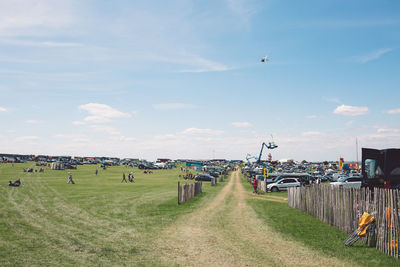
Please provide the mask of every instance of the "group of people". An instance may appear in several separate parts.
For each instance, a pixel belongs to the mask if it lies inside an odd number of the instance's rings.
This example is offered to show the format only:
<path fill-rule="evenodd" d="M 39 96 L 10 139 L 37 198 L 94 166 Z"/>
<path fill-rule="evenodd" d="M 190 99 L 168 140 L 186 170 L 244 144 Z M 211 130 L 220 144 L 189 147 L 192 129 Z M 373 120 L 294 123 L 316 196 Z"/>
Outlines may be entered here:
<path fill-rule="evenodd" d="M 188 172 L 183 175 L 179 174 L 178 176 L 179 178 L 183 177 L 183 179 L 188 180 L 188 179 L 191 180 L 194 178 L 194 175 L 191 173 Z"/>
<path fill-rule="evenodd" d="M 181 172 L 187 172 L 190 170 L 187 168 L 185 168 L 181 166 L 180 170 L 181 168 Z"/>
<path fill-rule="evenodd" d="M 179 178 L 183 177 L 183 179 L 188 180 L 188 179 L 191 180 L 195 177 L 194 176 L 191 172 L 190 173 L 188 168 L 183 168 L 181 165 L 181 172 L 182 172 L 186 173 L 182 175 L 180 173 L 178 176 Z"/>
<path fill-rule="evenodd" d="M 31 168 L 28 168 L 24 169 L 24 172 L 36 172 L 34 173 L 40 172 L 44 172 L 44 168 L 42 166 L 39 170 Z"/>
<path fill-rule="evenodd" d="M 130 183 L 134 182 L 134 178 L 133 171 L 132 171 L 128 174 L 128 178 L 129 182 L 132 182 Z M 123 174 L 122 178 L 123 176 L 121 183 L 125 181 L 127 184 L 128 180 L 127 182 L 125 174 L 124 172 Z"/>

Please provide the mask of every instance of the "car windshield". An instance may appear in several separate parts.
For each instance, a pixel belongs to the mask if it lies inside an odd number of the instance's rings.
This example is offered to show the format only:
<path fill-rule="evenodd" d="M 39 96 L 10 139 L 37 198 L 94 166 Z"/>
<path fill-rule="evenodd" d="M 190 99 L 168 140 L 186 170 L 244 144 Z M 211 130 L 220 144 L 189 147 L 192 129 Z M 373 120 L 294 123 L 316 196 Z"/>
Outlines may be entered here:
<path fill-rule="evenodd" d="M 348 177 L 342 177 L 338 179 L 338 182 L 345 182 L 346 181 Z"/>
<path fill-rule="evenodd" d="M 272 179 L 274 180 L 271 180 L 275 183 L 281 180 L 282 178 L 283 180 L 283 178 L 279 176 Z"/>

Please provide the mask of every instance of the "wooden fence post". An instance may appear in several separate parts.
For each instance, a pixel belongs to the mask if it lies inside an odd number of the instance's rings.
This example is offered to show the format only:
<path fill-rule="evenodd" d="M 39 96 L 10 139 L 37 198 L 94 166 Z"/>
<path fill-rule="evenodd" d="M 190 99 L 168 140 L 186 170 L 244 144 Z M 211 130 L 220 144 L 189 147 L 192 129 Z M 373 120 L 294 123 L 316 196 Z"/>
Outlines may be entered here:
<path fill-rule="evenodd" d="M 178 204 L 185 202 L 199 194 L 202 193 L 202 182 L 196 182 L 193 184 L 183 184 L 182 186 L 178 180 Z"/>

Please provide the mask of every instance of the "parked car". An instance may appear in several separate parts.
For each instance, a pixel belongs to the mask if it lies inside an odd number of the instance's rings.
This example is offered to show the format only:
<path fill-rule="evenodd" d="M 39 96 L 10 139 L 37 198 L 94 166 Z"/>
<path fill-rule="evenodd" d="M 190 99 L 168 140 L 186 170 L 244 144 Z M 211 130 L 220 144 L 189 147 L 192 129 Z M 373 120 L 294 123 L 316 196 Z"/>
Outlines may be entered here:
<path fill-rule="evenodd" d="M 276 192 L 281 191 L 285 191 L 290 187 L 300 187 L 301 185 L 300 181 L 296 178 L 284 178 L 272 183 L 267 185 L 267 191 Z"/>
<path fill-rule="evenodd" d="M 212 181 L 212 179 L 216 179 L 212 176 L 207 174 L 198 174 L 200 175 L 196 175 L 194 179 L 197 181 Z"/>
<path fill-rule="evenodd" d="M 339 178 L 337 182 L 331 182 L 330 185 L 333 186 L 337 186 L 349 188 L 360 188 L 361 186 L 362 180 L 362 176 L 352 176 L 350 177 L 345 177 Z"/>
<path fill-rule="evenodd" d="M 335 173 L 332 175 L 332 179 L 331 180 L 335 182 L 342 178 L 348 177 L 349 176 L 345 174 Z"/>
<path fill-rule="evenodd" d="M 139 170 L 140 169 L 145 169 L 143 170 L 150 169 L 158 169 L 158 167 L 151 164 L 142 164 L 144 163 L 138 165 Z"/>
<path fill-rule="evenodd" d="M 283 174 L 279 174 L 281 175 L 275 177 L 272 181 L 272 183 L 275 183 L 280 180 L 284 178 L 292 178 L 296 179 L 301 183 L 305 184 L 309 184 L 314 183 L 315 179 L 314 177 L 306 173 L 287 173 Z"/>
<path fill-rule="evenodd" d="M 332 176 L 328 175 L 325 175 L 321 176 L 321 181 L 324 182 L 328 181 L 332 181 Z"/>
<path fill-rule="evenodd" d="M 218 178 L 219 177 L 219 173 L 217 172 L 208 172 L 207 174 L 216 178 Z"/>

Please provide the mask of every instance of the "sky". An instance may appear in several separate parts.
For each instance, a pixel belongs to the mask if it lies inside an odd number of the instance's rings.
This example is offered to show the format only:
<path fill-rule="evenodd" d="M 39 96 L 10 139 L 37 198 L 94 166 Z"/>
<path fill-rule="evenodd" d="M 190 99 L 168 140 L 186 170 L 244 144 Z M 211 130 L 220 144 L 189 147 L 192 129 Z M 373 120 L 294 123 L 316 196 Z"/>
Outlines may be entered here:
<path fill-rule="evenodd" d="M 271 154 L 273 159 L 289 159 L 315 161 L 346 159 L 355 160 L 362 147 L 383 149 L 400 147 L 400 1 L 315 0 L 295 1 L 262 0 L 169 1 L 87 0 L 0 0 L 0 153 L 38 154 L 82 156 L 111 156 L 147 159 L 166 158 L 208 159 L 212 158 L 243 159 L 248 155 L 258 156 L 262 142 L 275 141 L 279 148 L 265 152 Z M 270 59 L 266 64 L 260 61 L 265 55 Z"/>

